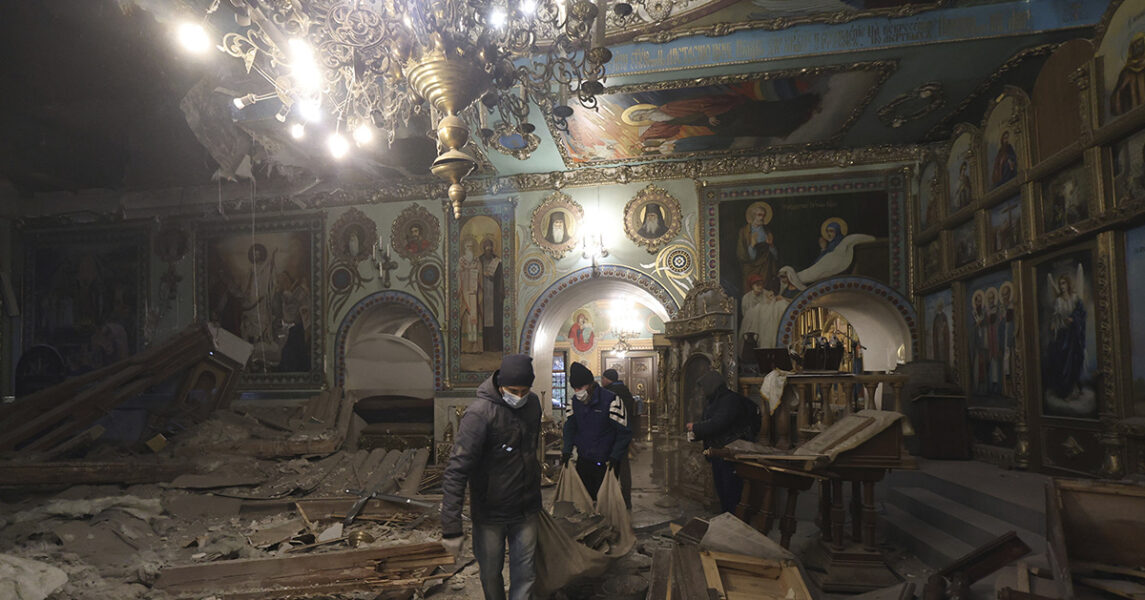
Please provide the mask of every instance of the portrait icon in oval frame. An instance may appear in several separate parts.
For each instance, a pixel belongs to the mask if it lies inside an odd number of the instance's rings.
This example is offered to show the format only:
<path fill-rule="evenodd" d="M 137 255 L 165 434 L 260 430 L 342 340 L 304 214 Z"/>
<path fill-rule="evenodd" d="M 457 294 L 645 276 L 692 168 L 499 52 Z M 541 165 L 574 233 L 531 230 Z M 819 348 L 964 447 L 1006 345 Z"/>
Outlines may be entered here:
<path fill-rule="evenodd" d="M 682 222 L 682 214 L 679 201 L 665 190 L 654 185 L 650 185 L 638 193 L 625 207 L 623 219 L 625 232 L 629 239 L 638 245 L 643 246 L 653 253 L 676 237 L 680 230 Z"/>
<path fill-rule="evenodd" d="M 583 208 L 564 193 L 556 192 L 546 198 L 534 211 L 531 218 L 531 240 L 553 258 L 559 259 L 576 246 L 579 241 L 584 216 Z"/>
<path fill-rule="evenodd" d="M 375 222 L 364 213 L 355 208 L 351 208 L 341 215 L 332 227 L 330 239 L 331 250 L 335 258 L 341 261 L 356 263 L 370 257 L 377 240 L 377 230 Z"/>
<path fill-rule="evenodd" d="M 411 205 L 402 211 L 392 224 L 391 235 L 391 246 L 398 255 L 408 260 L 414 260 L 426 257 L 436 251 L 439 245 L 440 235 L 440 221 L 425 208 L 419 205 Z"/>

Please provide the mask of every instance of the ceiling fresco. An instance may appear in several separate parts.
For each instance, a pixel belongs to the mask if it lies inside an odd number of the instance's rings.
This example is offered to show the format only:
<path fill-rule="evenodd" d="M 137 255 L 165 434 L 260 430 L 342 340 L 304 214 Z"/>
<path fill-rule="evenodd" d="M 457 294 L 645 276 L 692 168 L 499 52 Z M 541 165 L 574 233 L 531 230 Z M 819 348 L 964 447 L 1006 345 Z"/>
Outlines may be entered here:
<path fill-rule="evenodd" d="M 599 111 L 576 108 L 564 131 L 534 106 L 530 119 L 533 132 L 515 132 L 494 121 L 488 147 L 478 139 L 470 149 L 479 159 L 478 177 L 552 172 L 606 165 L 646 163 L 728 155 L 765 154 L 801 149 L 846 148 L 920 143 L 948 137 L 950 127 L 993 90 L 1007 84 L 1022 86 L 1057 42 L 1091 35 L 1108 2 L 1049 0 L 634 0 L 626 21 L 612 14 L 607 40 L 614 54 Z M 0 139 L 0 192 L 24 195 L 80 189 L 147 189 L 208 184 L 212 179 L 242 177 L 249 170 L 257 180 L 284 178 L 301 186 L 433 180 L 428 168 L 436 152 L 427 121 L 415 121 L 393 141 L 334 162 L 320 142 L 292 139 L 275 119 L 275 109 L 230 111 L 229 103 L 252 84 L 239 61 L 221 55 L 197 62 L 181 55 L 170 36 L 170 7 L 208 5 L 206 0 L 60 0 L 49 3 L 17 3 L 0 23 L 6 56 L 22 57 L 0 65 L 0 82 L 11 92 L 0 99 L 0 115 L 9 134 Z M 49 39 L 73 40 L 43 52 Z"/>

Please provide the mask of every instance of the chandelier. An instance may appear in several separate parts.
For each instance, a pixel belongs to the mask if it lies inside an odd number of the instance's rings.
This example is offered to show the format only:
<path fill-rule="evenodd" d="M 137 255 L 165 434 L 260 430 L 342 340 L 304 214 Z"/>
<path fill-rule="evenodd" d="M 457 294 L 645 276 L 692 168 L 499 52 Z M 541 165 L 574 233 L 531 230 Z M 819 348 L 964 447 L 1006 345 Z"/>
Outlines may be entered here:
<path fill-rule="evenodd" d="M 218 0 L 212 0 L 202 27 L 221 32 L 220 50 L 242 61 L 247 72 L 259 75 L 269 86 L 233 99 L 239 109 L 264 100 L 282 104 L 276 116 L 296 138 L 301 138 L 307 125 L 325 117 L 335 119 L 328 143 L 336 158 L 350 150 L 344 130 L 361 144 L 379 131 L 389 140 L 415 116 L 427 115 L 434 124 L 439 153 L 429 170 L 449 183 L 448 195 L 456 218 L 467 193 L 462 182 L 478 164 L 464 149 L 474 124 L 485 141 L 494 134 L 485 124 L 490 113 L 527 134 L 535 128 L 527 121 L 532 103 L 549 113 L 558 124 L 572 115 L 569 98 L 592 110 L 604 89 L 605 67 L 612 57 L 604 42 L 608 0 L 223 0 L 235 18 L 227 20 Z M 622 20 L 633 12 L 631 4 L 613 3 L 614 18 Z M 197 32 L 179 31 L 184 41 Z"/>

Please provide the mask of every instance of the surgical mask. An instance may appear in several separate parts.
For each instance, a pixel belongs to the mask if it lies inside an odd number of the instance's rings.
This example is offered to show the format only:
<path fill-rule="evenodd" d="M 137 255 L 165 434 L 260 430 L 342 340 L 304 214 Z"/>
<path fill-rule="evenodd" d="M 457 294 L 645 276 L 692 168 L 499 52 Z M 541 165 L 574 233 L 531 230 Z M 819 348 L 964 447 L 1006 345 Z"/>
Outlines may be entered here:
<path fill-rule="evenodd" d="M 574 392 L 574 396 L 579 400 L 583 401 L 587 398 L 588 394 L 588 389 L 581 389 L 583 390 L 578 390 Z"/>
<path fill-rule="evenodd" d="M 525 396 L 518 396 L 504 390 L 503 395 L 503 400 L 511 407 L 515 409 L 519 408 L 525 404 L 527 397 Z"/>

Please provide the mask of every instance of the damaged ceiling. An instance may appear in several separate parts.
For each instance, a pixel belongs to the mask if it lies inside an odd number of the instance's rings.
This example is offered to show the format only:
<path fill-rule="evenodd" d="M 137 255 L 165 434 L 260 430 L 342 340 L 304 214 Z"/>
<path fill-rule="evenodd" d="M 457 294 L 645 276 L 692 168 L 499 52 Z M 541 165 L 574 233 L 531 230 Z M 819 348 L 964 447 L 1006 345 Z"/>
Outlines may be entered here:
<path fill-rule="evenodd" d="M 837 111 L 828 126 L 802 131 L 783 144 L 771 123 L 759 125 L 768 135 L 748 144 L 715 144 L 673 152 L 605 151 L 582 148 L 591 118 L 616 121 L 620 111 L 585 116 L 580 136 L 560 133 L 533 107 L 538 147 L 527 154 L 478 147 L 479 176 L 558 171 L 598 165 L 791 150 L 806 147 L 855 147 L 943 140 L 954 123 L 980 113 L 985 102 L 1008 84 L 1030 89 L 1033 76 L 1056 42 L 1090 35 L 1107 2 L 951 0 L 713 0 L 670 3 L 633 2 L 644 24 L 609 38 L 614 54 L 606 93 L 645 95 L 692 86 L 791 81 L 804 86 L 818 72 L 825 90 L 840 84 L 829 74 L 850 72 L 857 64 L 878 65 L 879 76 L 849 83 L 861 102 L 821 102 L 815 113 Z M 172 8 L 206 9 L 207 2 L 104 0 L 62 0 L 47 3 L 18 3 L 8 8 L 0 26 L 6 59 L 0 66 L 0 81 L 9 92 L 0 98 L 0 176 L 22 197 L 58 191 L 158 189 L 209 184 L 213 178 L 236 178 L 250 171 L 258 181 L 285 180 L 302 190 L 324 181 L 344 185 L 368 185 L 389 180 L 432 179 L 427 170 L 437 150 L 425 133 L 429 126 L 415 121 L 389 148 L 382 144 L 337 162 L 314 140 L 294 141 L 274 116 L 274 106 L 235 111 L 230 99 L 257 86 L 238 61 L 219 53 L 198 61 L 181 54 L 170 33 Z"/>

